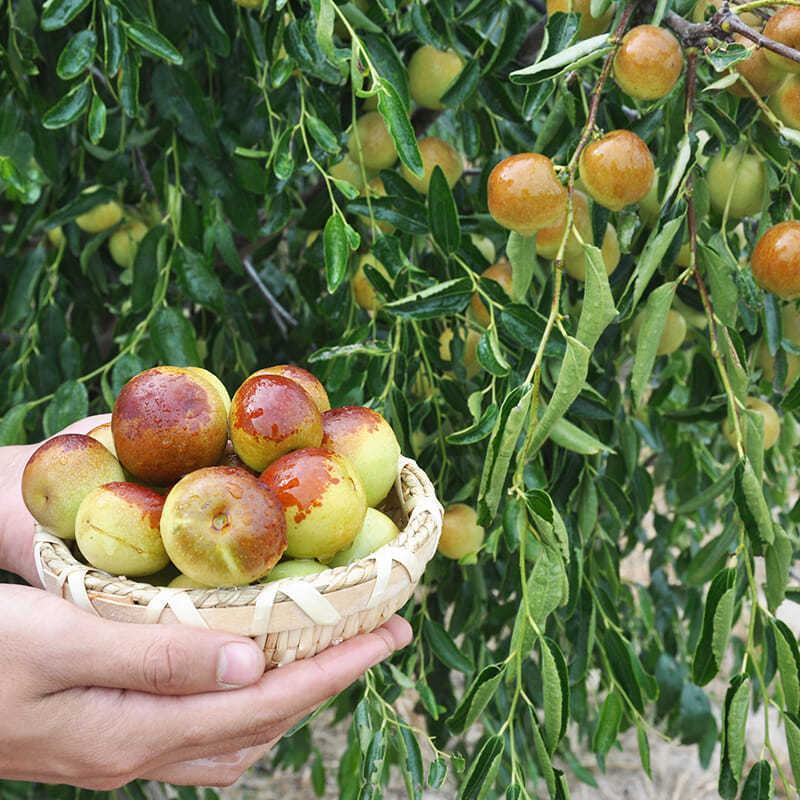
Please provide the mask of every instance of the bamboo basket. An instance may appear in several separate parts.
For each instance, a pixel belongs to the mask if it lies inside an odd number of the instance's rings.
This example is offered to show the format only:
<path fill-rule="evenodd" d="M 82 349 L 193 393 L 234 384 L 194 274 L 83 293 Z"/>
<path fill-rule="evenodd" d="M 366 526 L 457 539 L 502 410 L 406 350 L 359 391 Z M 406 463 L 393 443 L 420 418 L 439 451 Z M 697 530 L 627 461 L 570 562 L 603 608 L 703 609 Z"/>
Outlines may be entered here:
<path fill-rule="evenodd" d="M 264 649 L 268 669 L 314 655 L 332 645 L 377 628 L 410 599 L 427 563 L 436 551 L 441 529 L 443 511 L 428 476 L 414 461 L 401 457 L 396 486 L 381 508 L 401 527 L 398 537 L 364 559 L 313 575 L 244 587 L 209 589 L 187 589 L 160 587 L 112 575 L 79 562 L 68 545 L 37 525 L 34 543 L 34 555 L 41 582 L 46 589 L 101 617 L 123 622 L 172 624 L 179 623 L 252 637 Z"/>

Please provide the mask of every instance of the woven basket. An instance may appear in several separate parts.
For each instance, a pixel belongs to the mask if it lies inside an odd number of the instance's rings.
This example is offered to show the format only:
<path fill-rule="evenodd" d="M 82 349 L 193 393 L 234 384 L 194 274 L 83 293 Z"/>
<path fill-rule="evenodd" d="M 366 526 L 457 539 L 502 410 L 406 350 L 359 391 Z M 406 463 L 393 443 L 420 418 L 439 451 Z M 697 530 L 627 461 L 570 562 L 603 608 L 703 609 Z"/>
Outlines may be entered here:
<path fill-rule="evenodd" d="M 427 563 L 435 553 L 441 531 L 442 509 L 429 478 L 414 461 L 401 457 L 396 487 L 381 509 L 394 518 L 401 530 L 399 535 L 390 543 L 364 559 L 310 576 L 284 579 L 262 585 L 212 589 L 186 589 L 159 587 L 108 574 L 79 562 L 66 543 L 37 526 L 33 549 L 41 582 L 46 589 L 102 617 L 118 621 L 142 623 L 180 623 L 253 637 L 264 649 L 268 668 L 311 656 L 335 644 L 378 627 L 405 604 L 411 596 Z"/>

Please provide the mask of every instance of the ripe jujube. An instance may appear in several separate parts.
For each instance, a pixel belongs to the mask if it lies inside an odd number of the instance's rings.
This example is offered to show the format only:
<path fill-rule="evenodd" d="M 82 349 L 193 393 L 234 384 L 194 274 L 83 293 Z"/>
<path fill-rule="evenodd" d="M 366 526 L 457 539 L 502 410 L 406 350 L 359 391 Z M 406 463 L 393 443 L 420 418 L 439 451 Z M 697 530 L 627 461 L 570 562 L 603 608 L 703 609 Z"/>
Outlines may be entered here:
<path fill-rule="evenodd" d="M 757 214 L 761 211 L 766 181 L 766 172 L 760 157 L 745 151 L 744 147 L 738 146 L 724 154 L 718 153 L 711 158 L 708 167 L 707 174 L 710 204 L 717 213 L 724 214 L 726 207 L 729 218 L 738 219 Z"/>
<path fill-rule="evenodd" d="M 796 50 L 800 48 L 800 8 L 795 6 L 785 6 L 776 12 L 767 22 L 764 28 L 764 35 L 773 40 Z M 800 63 L 767 49 L 765 55 L 772 64 L 785 72 L 794 73 L 800 73 Z"/>
<path fill-rule="evenodd" d="M 776 224 L 767 230 L 758 241 L 751 256 L 751 268 L 756 282 L 764 289 L 783 299 L 789 300 L 800 296 L 800 222 L 793 220 Z"/>
<path fill-rule="evenodd" d="M 678 81 L 683 67 L 684 60 L 680 44 L 673 34 L 662 28 L 651 25 L 641 25 L 632 29 L 625 35 L 614 59 L 614 76 L 617 83 L 624 92 L 634 98 L 644 100 L 655 100 L 666 96 Z"/>

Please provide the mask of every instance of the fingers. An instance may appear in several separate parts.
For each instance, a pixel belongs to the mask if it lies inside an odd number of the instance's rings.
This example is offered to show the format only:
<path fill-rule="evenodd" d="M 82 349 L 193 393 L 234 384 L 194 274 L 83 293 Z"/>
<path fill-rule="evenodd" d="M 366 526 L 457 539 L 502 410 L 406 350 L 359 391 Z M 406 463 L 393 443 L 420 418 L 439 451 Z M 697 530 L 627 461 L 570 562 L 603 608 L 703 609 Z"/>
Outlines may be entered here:
<path fill-rule="evenodd" d="M 75 611 L 70 629 L 57 639 L 57 658 L 48 660 L 60 673 L 56 676 L 63 688 L 87 686 L 114 688 L 161 695 L 180 695 L 204 693 L 243 687 L 257 682 L 265 672 L 264 652 L 251 640 L 220 632 L 207 631 L 182 625 L 144 625 L 112 622 Z"/>
<path fill-rule="evenodd" d="M 383 660 L 411 640 L 411 628 L 405 620 L 395 617 L 376 631 L 353 638 L 314 657 L 267 672 L 259 682 L 247 688 L 225 694 L 209 694 L 184 697 L 159 698 L 127 694 L 124 699 L 128 705 L 126 711 L 133 727 L 151 729 L 154 736 L 148 741 L 152 752 L 161 753 L 176 749 L 176 744 L 188 748 L 202 748 L 244 737 L 252 742 L 284 721 L 334 696 L 352 683 L 370 667 Z"/>

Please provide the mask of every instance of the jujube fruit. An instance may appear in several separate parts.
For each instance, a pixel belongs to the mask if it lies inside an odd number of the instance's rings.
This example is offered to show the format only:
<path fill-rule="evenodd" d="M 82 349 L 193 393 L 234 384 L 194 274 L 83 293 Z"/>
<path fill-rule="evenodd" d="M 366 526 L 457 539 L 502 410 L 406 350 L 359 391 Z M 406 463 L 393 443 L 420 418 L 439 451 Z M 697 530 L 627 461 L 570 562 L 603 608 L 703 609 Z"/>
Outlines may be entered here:
<path fill-rule="evenodd" d="M 189 373 L 205 381 L 214 388 L 221 400 L 225 408 L 226 415 L 230 408 L 231 400 L 228 390 L 219 378 L 213 372 L 200 367 L 190 366 L 182 368 Z"/>
<path fill-rule="evenodd" d="M 593 17 L 591 13 L 591 0 L 547 0 L 546 9 L 548 18 L 557 12 L 581 14 L 578 30 L 578 38 L 582 40 L 601 34 L 607 31 L 615 12 L 616 5 L 612 3 L 606 11 L 598 17 Z"/>
<path fill-rule="evenodd" d="M 118 202 L 112 200 L 98 205 L 86 212 L 76 217 L 75 221 L 79 228 L 88 233 L 96 234 L 106 230 L 117 224 L 122 218 L 122 208 Z"/>
<path fill-rule="evenodd" d="M 575 228 L 580 235 L 580 239 L 587 244 L 593 244 L 593 232 L 590 208 L 587 196 L 582 192 L 576 190 L 573 194 L 573 202 L 571 228 L 565 245 L 564 256 L 583 255 L 583 246 L 575 232 Z M 537 232 L 535 241 L 537 254 L 545 258 L 552 259 L 556 258 L 565 231 L 567 219 L 567 207 L 563 211 L 556 223 L 541 229 Z"/>
<path fill-rule="evenodd" d="M 117 456 L 110 422 L 108 423 L 103 423 L 88 431 L 87 435 L 103 444 L 115 458 Z"/>
<path fill-rule="evenodd" d="M 764 450 L 768 450 L 776 443 L 780 433 L 780 419 L 774 408 L 768 403 L 756 397 L 747 397 L 746 402 L 746 408 L 761 415 L 763 422 L 763 442 Z M 723 424 L 723 431 L 731 446 L 735 448 L 735 428 L 727 418 Z M 742 418 L 740 423 L 745 423 Z"/>
<path fill-rule="evenodd" d="M 233 467 L 214 466 L 194 471 L 177 482 L 167 495 L 161 518 L 161 534 L 168 557 L 183 574 L 200 583 L 209 586 L 235 586 L 248 584 L 266 575 L 282 556 L 287 546 L 286 522 L 281 504 L 275 493 L 247 471 Z"/>
<path fill-rule="evenodd" d="M 148 231 L 147 227 L 140 221 L 134 220 L 117 229 L 111 236 L 108 243 L 110 254 L 117 265 L 124 268 L 129 268 L 133 265 L 139 244 L 146 235 Z"/>
<path fill-rule="evenodd" d="M 361 194 L 373 198 L 378 198 L 385 197 L 387 194 L 383 180 L 379 176 L 375 176 L 367 184 L 365 188 L 361 190 Z M 391 223 L 385 220 L 375 219 L 375 227 L 384 233 L 391 233 L 395 230 L 395 226 Z M 359 214 L 359 218 L 365 225 L 370 226 L 372 223 L 372 219 L 369 215 Z"/>
<path fill-rule="evenodd" d="M 397 159 L 397 151 L 389 130 L 380 113 L 372 111 L 365 114 L 358 118 L 355 128 L 351 133 L 348 140 L 348 146 L 351 159 L 357 164 L 361 161 L 365 169 L 372 171 L 378 171 L 393 166 Z"/>
<path fill-rule="evenodd" d="M 111 424 L 115 447 L 122 466 L 139 480 L 156 485 L 167 485 L 193 470 L 217 464 L 223 454 L 227 440 L 227 417 L 222 399 L 215 388 L 207 380 L 179 367 L 156 367 L 138 374 L 124 385 L 114 405 Z"/>
<path fill-rule="evenodd" d="M 459 336 L 463 341 L 462 362 L 468 380 L 478 374 L 480 367 L 477 356 L 477 346 L 482 336 L 476 331 L 469 328 L 465 334 L 463 329 L 459 332 Z M 446 327 L 439 336 L 439 354 L 442 361 L 449 362 L 453 361 L 452 350 L 452 343 L 455 336 L 454 328 Z"/>
<path fill-rule="evenodd" d="M 298 578 L 320 573 L 329 568 L 325 565 L 313 559 L 288 559 L 282 561 L 275 565 L 265 577 L 260 581 L 263 583 L 273 582 L 287 578 Z"/>
<path fill-rule="evenodd" d="M 659 174 L 657 169 L 650 187 L 647 193 L 639 203 L 639 215 L 642 222 L 646 225 L 652 227 L 658 221 L 661 210 L 661 206 L 658 195 L 658 182 Z"/>
<path fill-rule="evenodd" d="M 800 8 L 793 6 L 785 6 L 773 14 L 764 27 L 763 33 L 767 37 L 796 50 L 800 49 Z M 800 63 L 796 62 L 770 50 L 766 50 L 765 55 L 772 64 L 785 72 L 794 73 L 800 73 Z"/>
<path fill-rule="evenodd" d="M 65 240 L 65 237 L 62 226 L 59 225 L 48 230 L 46 234 L 48 240 L 54 247 L 60 247 Z"/>
<path fill-rule="evenodd" d="M 171 588 L 184 588 L 188 589 L 195 588 L 214 588 L 193 579 L 188 576 L 181 573 L 170 581 L 167 585 Z"/>
<path fill-rule="evenodd" d="M 253 375 L 241 385 L 233 397 L 229 418 L 230 437 L 237 454 L 249 467 L 259 472 L 285 453 L 301 448 L 319 446 L 322 440 L 322 416 L 316 404 L 306 391 L 294 381 L 278 375 Z"/>
<path fill-rule="evenodd" d="M 91 491 L 83 500 L 77 511 L 75 526 L 75 537 L 81 553 L 91 566 L 113 574 L 134 577 L 150 575 L 166 567 L 170 563 L 161 538 L 160 523 L 165 498 L 153 490 L 137 484 L 125 482 L 109 482 Z"/>
<path fill-rule="evenodd" d="M 339 552 L 328 562 L 330 567 L 342 566 L 365 557 L 391 541 L 398 535 L 399 529 L 388 516 L 374 508 L 368 508 L 361 528 L 350 546 Z"/>
<path fill-rule="evenodd" d="M 408 68 L 409 93 L 418 106 L 435 110 L 444 109 L 441 98 L 454 83 L 463 69 L 463 61 L 457 53 L 451 50 L 440 50 L 429 45 L 422 45 L 411 57 Z"/>
<path fill-rule="evenodd" d="M 800 129 L 800 75 L 791 75 L 782 83 L 773 97 L 771 104 L 773 109 L 782 122 L 791 128 Z"/>
<path fill-rule="evenodd" d="M 387 496 L 397 478 L 400 447 L 393 430 L 381 414 L 364 406 L 347 406 L 327 411 L 323 416 L 323 435 L 322 446 L 345 457 L 363 486 L 368 506 L 375 506 Z"/>
<path fill-rule="evenodd" d="M 520 153 L 504 159 L 495 166 L 489 176 L 487 190 L 489 212 L 496 222 L 503 227 L 528 237 L 541 229 L 556 224 L 561 217 L 567 204 L 567 189 L 558 181 L 552 161 L 546 156 L 534 153 Z"/>
<path fill-rule="evenodd" d="M 309 371 L 295 365 L 285 364 L 259 369 L 252 376 L 263 375 L 277 375 L 293 381 L 307 392 L 321 413 L 330 409 L 330 403 L 326 389 L 318 378 Z"/>
<path fill-rule="evenodd" d="M 656 351 L 657 356 L 668 355 L 679 349 L 685 340 L 687 330 L 686 319 L 677 311 L 671 308 L 667 313 L 664 326 Z M 639 336 L 643 325 L 645 312 L 641 312 L 634 321 L 632 328 L 632 333 L 635 338 Z"/>
<path fill-rule="evenodd" d="M 438 546 L 438 552 L 448 558 L 458 560 L 470 555 L 477 553 L 483 543 L 485 536 L 484 528 L 478 524 L 476 511 L 468 505 L 457 503 L 448 507 L 444 514 L 441 534 Z"/>
<path fill-rule="evenodd" d="M 711 207 L 719 214 L 723 214 L 727 206 L 729 218 L 738 219 L 756 214 L 761 211 L 766 183 L 766 174 L 763 163 L 758 156 L 746 152 L 742 146 L 736 146 L 725 154 L 717 153 L 710 160 L 707 173 L 707 180 Z"/>
<path fill-rule="evenodd" d="M 653 159 L 648 147 L 640 137 L 628 130 L 615 130 L 588 144 L 583 150 L 579 159 L 580 175 L 588 192 L 596 202 L 613 211 L 619 211 L 629 205 L 640 201 L 649 193 L 655 174 Z"/>
<path fill-rule="evenodd" d="M 611 275 L 619 264 L 621 255 L 617 233 L 613 225 L 608 222 L 601 247 L 601 253 L 607 276 Z M 586 253 L 582 250 L 581 252 L 567 255 L 564 260 L 564 269 L 572 278 L 584 282 L 586 278 Z"/>
<path fill-rule="evenodd" d="M 776 91 L 786 77 L 784 72 L 772 64 L 767 58 L 765 49 L 757 46 L 754 42 L 738 34 L 734 34 L 733 40 L 737 43 L 743 45 L 751 51 L 748 57 L 734 66 L 733 70 L 748 82 L 756 93 L 762 97 L 771 95 Z M 748 89 L 740 80 L 728 87 L 728 91 L 737 96 L 749 98 L 751 94 Z"/>
<path fill-rule="evenodd" d="M 652 25 L 640 25 L 632 29 L 625 35 L 614 59 L 614 77 L 620 88 L 631 97 L 642 100 L 657 100 L 667 95 L 677 83 L 683 68 L 684 61 L 681 46 L 673 34 L 665 29 Z"/>
<path fill-rule="evenodd" d="M 75 520 L 78 509 L 85 496 L 94 489 L 105 483 L 125 480 L 125 476 L 119 463 L 104 445 L 94 438 L 79 434 L 60 434 L 46 441 L 35 451 L 26 464 L 21 481 L 21 488 L 24 503 L 37 522 L 49 531 L 63 539 L 75 539 Z"/>
<path fill-rule="evenodd" d="M 474 233 L 470 233 L 470 238 L 473 244 L 489 264 L 494 263 L 496 256 L 496 249 L 494 244 L 489 237 Z"/>
<path fill-rule="evenodd" d="M 761 287 L 783 299 L 790 300 L 800 296 L 800 222 L 793 220 L 776 224 L 767 230 L 758 241 L 751 256 L 751 267 L 755 280 Z"/>
<path fill-rule="evenodd" d="M 513 281 L 512 268 L 509 262 L 504 259 L 489 267 L 480 274 L 482 278 L 495 281 L 502 287 L 506 294 L 511 295 Z M 490 313 L 483 301 L 479 293 L 475 292 L 472 296 L 470 304 L 470 309 L 473 319 L 484 328 L 489 326 L 491 319 Z"/>
<path fill-rule="evenodd" d="M 329 175 L 338 180 L 342 180 L 347 182 L 354 186 L 358 191 L 362 191 L 364 187 L 364 178 L 362 170 L 359 164 L 354 161 L 349 155 L 346 155 L 337 162 L 328 167 L 328 171 Z"/>
<path fill-rule="evenodd" d="M 419 178 L 404 164 L 401 169 L 402 176 L 414 189 L 423 194 L 427 195 L 432 175 L 436 166 L 440 167 L 451 190 L 462 175 L 464 166 L 462 157 L 452 145 L 436 137 L 426 137 L 418 142 L 423 164 L 423 177 Z"/>
<path fill-rule="evenodd" d="M 368 265 L 375 269 L 389 281 L 391 280 L 388 272 L 383 264 L 370 254 L 364 254 L 359 259 L 356 271 L 351 281 L 354 298 L 357 305 L 371 313 L 375 313 L 381 307 L 381 302 L 374 287 L 367 276 L 364 267 Z"/>
<path fill-rule="evenodd" d="M 326 448 L 309 448 L 295 451 L 283 456 L 268 467 L 259 479 L 274 491 L 281 503 L 285 514 L 288 546 L 285 554 L 293 558 L 312 558 L 327 560 L 352 543 L 360 529 L 366 514 L 367 505 L 363 486 L 346 458 Z"/>
<path fill-rule="evenodd" d="M 782 338 L 800 347 L 800 315 L 794 305 L 786 304 L 781 307 L 781 320 Z M 775 376 L 775 359 L 769 351 L 766 339 L 761 339 L 756 354 L 756 365 L 760 368 L 765 379 L 772 383 Z M 785 355 L 786 363 L 786 374 L 785 383 L 787 387 L 791 386 L 800 374 L 800 355 L 786 351 Z"/>

